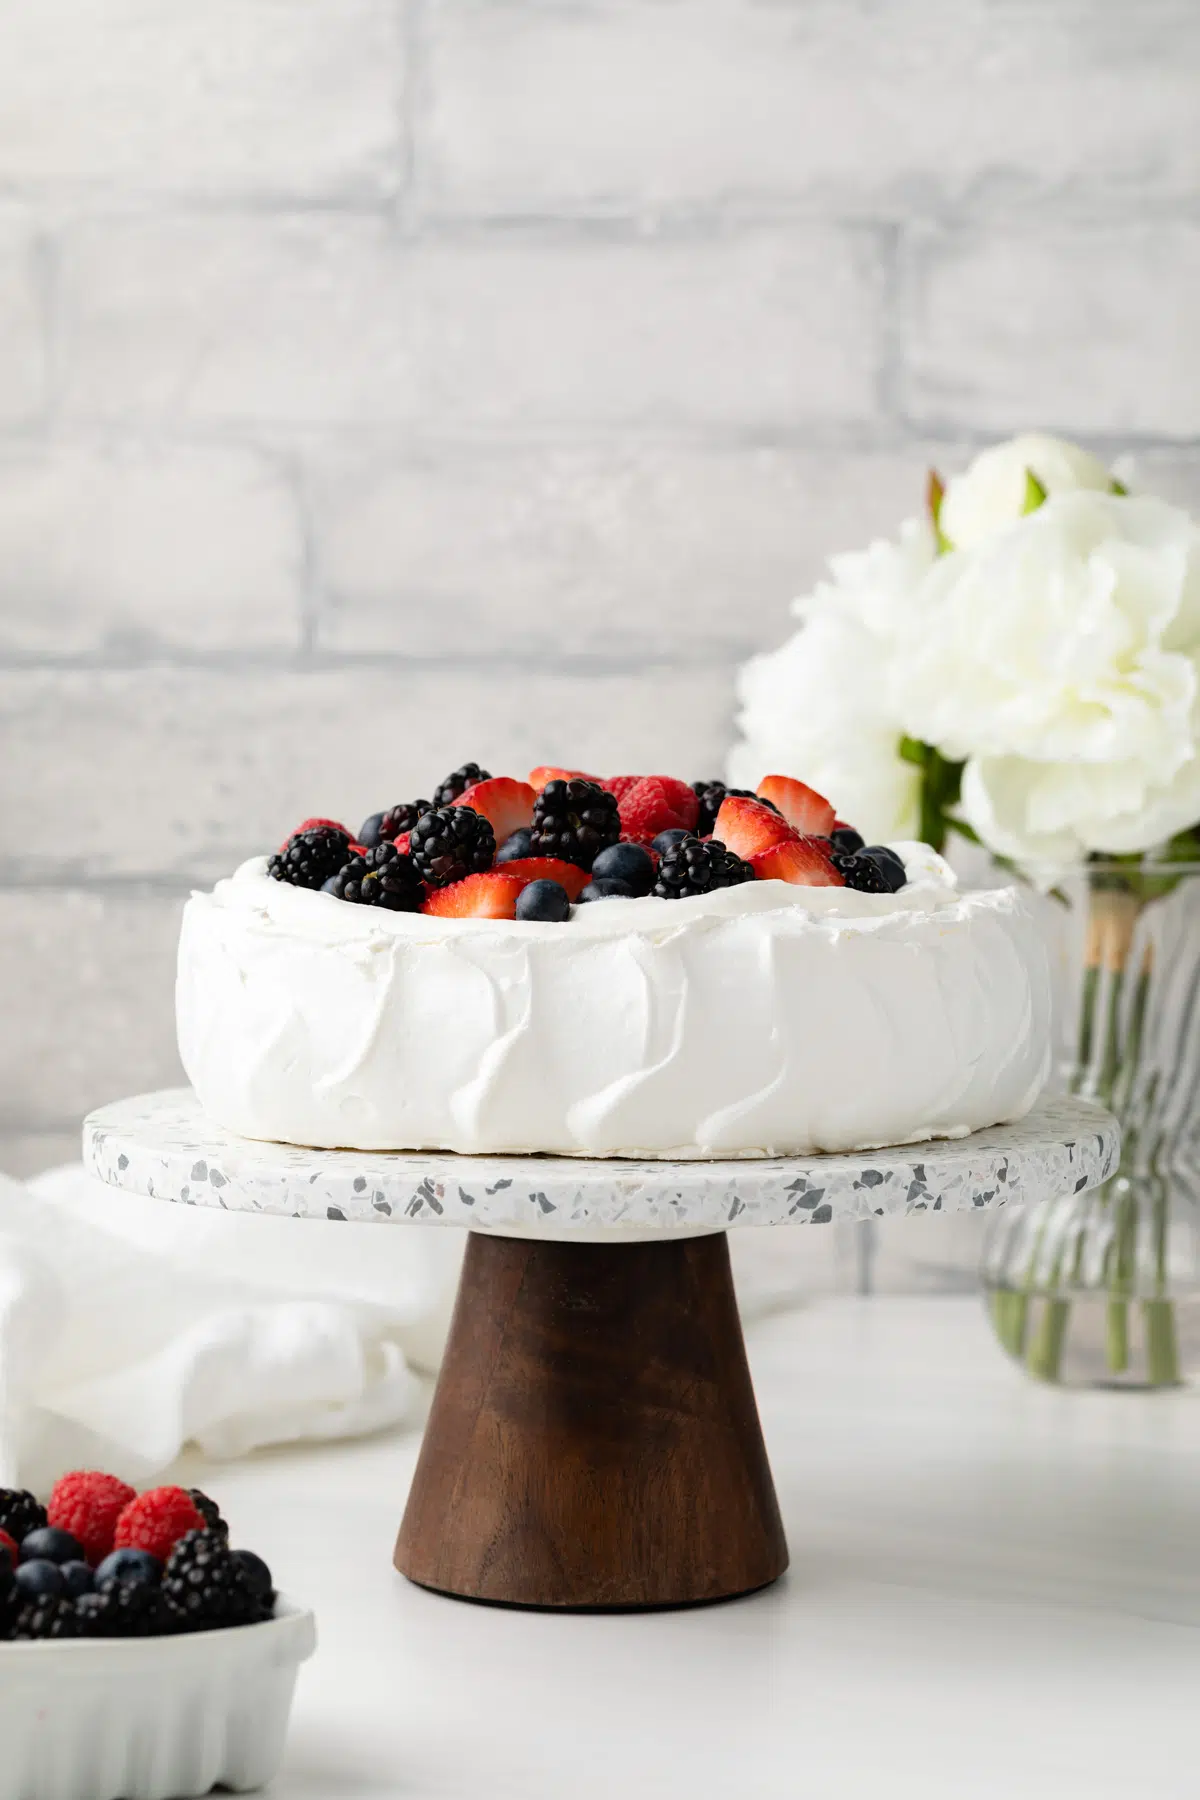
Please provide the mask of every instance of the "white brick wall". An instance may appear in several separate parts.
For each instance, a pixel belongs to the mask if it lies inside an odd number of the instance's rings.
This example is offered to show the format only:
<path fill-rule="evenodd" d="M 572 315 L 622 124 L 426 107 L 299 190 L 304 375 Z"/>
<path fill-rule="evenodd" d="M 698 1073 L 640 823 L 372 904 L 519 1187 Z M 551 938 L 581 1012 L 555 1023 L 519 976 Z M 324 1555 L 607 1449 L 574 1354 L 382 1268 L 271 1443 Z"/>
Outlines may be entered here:
<path fill-rule="evenodd" d="M 1057 187 L 1186 196 L 1194 191 L 1200 135 L 1195 76 L 1200 57 L 1200 15 L 1189 0 L 1142 0 L 1134 8 L 1099 0 L 784 0 L 609 0 L 585 6 L 574 0 L 430 0 L 428 30 L 430 75 L 418 164 L 425 199 L 448 210 L 521 214 L 550 207 L 647 208 L 809 195 L 815 204 L 870 211 L 880 199 L 904 212 L 931 193 L 975 206 L 981 185 L 1038 198 Z"/>
<path fill-rule="evenodd" d="M 58 659 L 88 654 L 136 656 L 226 650 L 236 654 L 295 650 L 299 645 L 303 544 L 295 493 L 273 459 L 237 446 L 182 446 L 169 442 L 156 445 L 133 442 L 98 446 L 66 443 L 0 447 L 0 586 L 11 599 L 0 611 L 0 650 Z"/>
<path fill-rule="evenodd" d="M 1051 425 L 1118 438 L 1189 438 L 1200 423 L 1200 356 L 1197 352 L 1196 310 L 1200 292 L 1200 223 L 1190 220 L 1137 220 L 1119 223 L 1005 224 L 956 230 L 932 227 L 913 230 L 910 252 L 904 388 L 911 416 L 921 423 L 1005 433 L 1036 417 Z"/>
<path fill-rule="evenodd" d="M 28 425 L 38 418 L 45 401 L 46 380 L 44 331 L 39 304 L 41 263 L 34 216 L 23 207 L 6 207 L 0 201 L 0 429 Z"/>
<path fill-rule="evenodd" d="M 401 174 L 402 9 L 389 0 L 182 0 L 6 0 L 0 8 L 0 162 L 7 179 L 63 189 L 69 199 L 119 188 L 123 193 L 226 193 L 239 198 L 286 194 L 315 198 L 395 193 Z"/>
<path fill-rule="evenodd" d="M 928 461 L 948 467 L 989 434 L 1042 423 L 1133 454 L 1141 473 L 1181 500 L 1200 506 L 1199 8 L 1181 0 L 610 0 L 0 0 L 0 1018 L 0 1161 L 34 1168 L 71 1143 L 83 1107 L 172 1076 L 170 966 L 179 897 L 315 809 L 360 816 L 473 755 L 506 767 L 542 758 L 715 771 L 729 735 L 733 665 L 787 630 L 787 603 L 830 550 L 862 540 L 916 505 Z"/>
<path fill-rule="evenodd" d="M 69 237 L 62 269 L 62 407 L 68 417 L 255 425 L 501 429 L 704 426 L 785 429 L 798 418 L 866 421 L 873 413 L 880 352 L 880 285 L 870 235 L 819 226 L 649 238 L 635 232 L 598 236 L 534 228 L 412 241 L 384 219 L 201 217 L 93 223 Z"/>

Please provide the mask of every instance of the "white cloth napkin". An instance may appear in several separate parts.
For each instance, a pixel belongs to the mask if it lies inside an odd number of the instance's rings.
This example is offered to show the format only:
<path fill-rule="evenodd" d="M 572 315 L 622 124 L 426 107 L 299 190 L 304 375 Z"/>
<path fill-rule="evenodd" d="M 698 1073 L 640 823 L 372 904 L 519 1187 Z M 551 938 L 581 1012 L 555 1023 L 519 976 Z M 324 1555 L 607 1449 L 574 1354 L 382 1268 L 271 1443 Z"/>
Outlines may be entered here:
<path fill-rule="evenodd" d="M 0 1176 L 0 1483 L 45 1488 L 65 1467 L 101 1466 L 142 1482 L 172 1461 L 187 1442 L 219 1458 L 288 1440 L 340 1438 L 420 1419 L 425 1393 L 412 1368 L 437 1366 L 462 1252 L 458 1232 L 345 1225 L 203 1212 L 114 1193 L 74 1165 L 23 1184 Z"/>

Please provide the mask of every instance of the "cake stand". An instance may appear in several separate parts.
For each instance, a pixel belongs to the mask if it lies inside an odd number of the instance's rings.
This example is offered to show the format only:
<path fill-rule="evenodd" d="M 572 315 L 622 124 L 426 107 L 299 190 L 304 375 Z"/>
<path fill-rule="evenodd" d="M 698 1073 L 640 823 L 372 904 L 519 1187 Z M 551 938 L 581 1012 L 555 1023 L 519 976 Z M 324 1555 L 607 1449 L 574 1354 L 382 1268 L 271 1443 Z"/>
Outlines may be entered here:
<path fill-rule="evenodd" d="M 117 1187 L 183 1204 L 350 1222 L 460 1225 L 470 1230 L 446 1351 L 395 1552 L 395 1566 L 416 1583 L 462 1598 L 544 1608 L 662 1607 L 713 1601 L 761 1588 L 784 1572 L 788 1554 L 743 1344 L 728 1256 L 727 1231 L 1039 1201 L 1100 1184 L 1116 1169 L 1119 1129 L 1106 1113 L 1074 1098 L 1045 1101 L 1024 1122 L 951 1141 L 842 1156 L 675 1162 L 314 1150 L 236 1138 L 207 1120 L 189 1089 L 133 1098 L 95 1111 L 84 1123 L 84 1160 L 97 1177 Z"/>

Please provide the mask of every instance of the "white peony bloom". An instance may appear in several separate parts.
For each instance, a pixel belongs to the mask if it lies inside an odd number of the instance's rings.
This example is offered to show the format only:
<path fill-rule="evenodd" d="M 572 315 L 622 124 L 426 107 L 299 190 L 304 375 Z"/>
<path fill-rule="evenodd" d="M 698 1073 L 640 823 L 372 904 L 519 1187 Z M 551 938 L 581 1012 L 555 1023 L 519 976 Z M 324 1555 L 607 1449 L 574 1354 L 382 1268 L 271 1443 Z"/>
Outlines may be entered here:
<path fill-rule="evenodd" d="M 827 796 L 841 816 L 873 840 L 891 841 L 917 835 L 919 808 L 918 771 L 900 759 L 897 748 L 903 729 L 891 704 L 889 672 L 895 632 L 909 596 L 934 560 L 933 533 L 925 523 L 910 519 L 903 527 L 899 542 L 878 541 L 865 551 L 831 558 L 831 577 L 792 606 L 802 626 L 779 650 L 751 659 L 739 676 L 740 724 L 745 739 L 731 753 L 728 772 L 731 784 L 753 788 L 769 772 L 801 779 Z"/>
<path fill-rule="evenodd" d="M 1026 433 L 980 453 L 962 475 L 952 478 L 946 488 L 939 521 L 943 534 L 954 549 L 970 549 L 1023 515 L 1026 503 L 1027 473 L 1031 471 L 1048 496 L 1080 489 L 1110 492 L 1112 475 L 1098 459 L 1072 443 L 1042 434 Z"/>
<path fill-rule="evenodd" d="M 1078 491 L 1059 494 L 973 550 L 945 555 L 928 571 L 905 609 L 891 669 L 893 711 L 909 734 L 934 744 L 949 758 L 966 759 L 962 813 L 990 847 L 1032 866 L 1062 864 L 1090 851 L 1131 852 L 1150 847 L 1200 818 L 1200 531 L 1185 512 L 1158 500 Z"/>

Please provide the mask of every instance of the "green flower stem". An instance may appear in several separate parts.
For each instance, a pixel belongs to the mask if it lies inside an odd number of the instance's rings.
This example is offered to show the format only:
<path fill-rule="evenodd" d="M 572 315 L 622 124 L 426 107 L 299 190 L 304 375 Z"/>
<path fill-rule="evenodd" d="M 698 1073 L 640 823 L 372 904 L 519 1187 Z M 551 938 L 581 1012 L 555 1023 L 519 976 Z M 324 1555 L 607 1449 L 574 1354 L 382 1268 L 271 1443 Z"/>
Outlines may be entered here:
<path fill-rule="evenodd" d="M 1127 1371 L 1129 1363 L 1128 1302 L 1110 1297 L 1107 1306 L 1106 1339 L 1106 1359 L 1109 1370 L 1115 1374 Z"/>
<path fill-rule="evenodd" d="M 1175 1386 L 1180 1382 L 1179 1360 L 1174 1302 L 1165 1298 L 1143 1300 L 1142 1307 L 1145 1337 L 1148 1380 L 1152 1386 Z"/>
<path fill-rule="evenodd" d="M 1046 1296 L 1040 1321 L 1030 1346 L 1026 1364 L 1032 1374 L 1051 1383 L 1059 1380 L 1069 1317 L 1069 1302 L 1065 1299 Z"/>
<path fill-rule="evenodd" d="M 1002 1345 L 1017 1361 L 1024 1357 L 1028 1317 L 1029 1298 L 1027 1292 L 1007 1288 L 994 1290 L 991 1296 L 994 1327 Z"/>
<path fill-rule="evenodd" d="M 1076 1059 L 1076 1079 L 1074 1085 L 1076 1092 L 1083 1084 L 1083 1073 L 1090 1067 L 1095 1027 L 1095 1014 L 1099 989 L 1100 969 L 1092 964 L 1085 969 L 1082 988 L 1079 1032 Z"/>
<path fill-rule="evenodd" d="M 1155 1297 L 1142 1302 L 1148 1377 L 1152 1385 L 1177 1385 L 1181 1378 L 1174 1302 L 1167 1296 L 1168 1271 L 1170 1190 L 1167 1181 L 1157 1177 L 1154 1203 Z"/>

